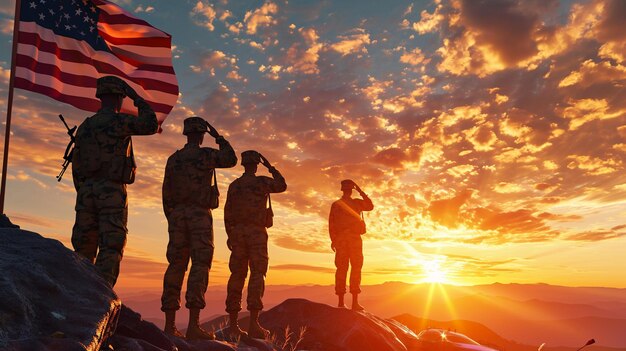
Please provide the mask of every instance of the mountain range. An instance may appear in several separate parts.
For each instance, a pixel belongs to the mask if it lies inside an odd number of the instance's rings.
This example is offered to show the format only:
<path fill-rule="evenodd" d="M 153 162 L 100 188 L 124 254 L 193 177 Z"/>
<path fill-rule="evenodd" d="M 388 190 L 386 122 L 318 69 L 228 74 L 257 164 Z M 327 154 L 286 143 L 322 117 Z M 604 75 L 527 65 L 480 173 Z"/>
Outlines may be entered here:
<path fill-rule="evenodd" d="M 441 326 L 461 331 L 487 345 L 498 345 L 500 349 L 515 351 L 530 351 L 545 343 L 545 349 L 565 347 L 571 348 L 582 346 L 589 339 L 594 338 L 597 343 L 587 348 L 614 348 L 626 350 L 626 289 L 594 287 L 570 287 L 541 284 L 497 284 L 470 286 L 460 286 L 433 284 L 410 284 L 399 282 L 390 282 L 362 287 L 361 303 L 372 313 L 387 318 L 398 318 L 418 333 L 422 328 Z M 264 300 L 267 310 L 289 298 L 303 298 L 313 301 L 334 305 L 336 297 L 332 286 L 295 286 L 278 285 L 267 287 Z M 122 291 L 120 295 L 124 303 L 142 314 L 144 318 L 162 327 L 163 314 L 160 310 L 160 291 L 150 291 L 126 293 Z M 208 321 L 224 314 L 225 286 L 210 287 L 206 295 L 207 305 L 202 314 L 202 320 Z M 181 308 L 177 323 L 182 327 L 186 325 L 187 309 Z"/>

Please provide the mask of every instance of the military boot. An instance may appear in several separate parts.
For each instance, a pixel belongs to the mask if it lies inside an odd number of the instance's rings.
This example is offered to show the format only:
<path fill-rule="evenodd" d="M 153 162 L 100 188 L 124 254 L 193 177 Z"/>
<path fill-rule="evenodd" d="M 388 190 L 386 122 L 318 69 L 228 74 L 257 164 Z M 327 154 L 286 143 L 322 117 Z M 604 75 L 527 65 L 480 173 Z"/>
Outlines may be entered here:
<path fill-rule="evenodd" d="M 176 310 L 167 310 L 169 311 L 165 311 L 165 315 L 166 319 L 165 323 L 164 332 L 165 334 L 177 337 L 184 338 L 184 336 L 177 328 L 175 324 L 175 320 Z"/>
<path fill-rule="evenodd" d="M 352 310 L 355 311 L 363 311 L 364 309 L 364 307 L 359 304 L 358 299 L 358 294 L 354 293 L 353 295 L 352 302 Z"/>
<path fill-rule="evenodd" d="M 189 340 L 200 339 L 211 340 L 215 340 L 215 335 L 211 332 L 209 332 L 201 328 L 199 324 L 199 319 L 200 309 L 190 309 L 189 323 L 186 334 L 186 338 Z"/>
<path fill-rule="evenodd" d="M 338 297 L 338 307 L 341 308 L 347 308 L 344 301 L 344 294 L 339 294 Z"/>
<path fill-rule="evenodd" d="M 259 315 L 260 311 L 258 310 L 250 310 L 250 323 L 248 331 L 248 335 L 252 338 L 264 339 L 269 336 L 269 331 L 261 327 L 258 320 Z"/>
<path fill-rule="evenodd" d="M 241 338 L 245 338 L 249 335 L 241 329 L 238 323 L 238 313 L 234 312 L 229 314 L 229 325 L 225 331 L 225 336 L 228 340 L 235 341 Z"/>

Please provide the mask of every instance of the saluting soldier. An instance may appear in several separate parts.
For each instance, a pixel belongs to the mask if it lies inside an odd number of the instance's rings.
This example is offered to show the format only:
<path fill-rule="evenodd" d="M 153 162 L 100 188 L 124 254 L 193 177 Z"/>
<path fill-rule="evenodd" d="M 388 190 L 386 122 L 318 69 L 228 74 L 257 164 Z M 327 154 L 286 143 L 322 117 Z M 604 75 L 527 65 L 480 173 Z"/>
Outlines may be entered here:
<path fill-rule="evenodd" d="M 112 76 L 105 76 L 97 80 L 96 96 L 101 100 L 101 107 L 96 114 L 85 119 L 76 132 L 74 153 L 72 159 L 72 167 L 73 181 L 77 192 L 76 209 L 76 218 L 72 233 L 72 244 L 76 252 L 93 262 L 106 281 L 113 287 L 117 280 L 127 236 L 127 227 L 128 207 L 126 186 L 134 182 L 136 170 L 131 135 L 154 135 L 158 129 L 157 117 L 149 104 L 142 98 L 122 79 Z M 133 100 L 138 110 L 138 116 L 119 113 L 125 96 Z"/>
<path fill-rule="evenodd" d="M 181 307 L 180 296 L 183 280 L 190 258 L 192 263 L 187 282 L 186 301 L 185 305 L 190 311 L 188 328 L 186 334 L 187 339 L 215 339 L 214 334 L 201 329 L 199 325 L 200 310 L 206 307 L 204 295 L 208 285 L 208 274 L 211 267 L 214 251 L 213 221 L 211 210 L 217 206 L 215 189 L 211 186 L 216 168 L 229 168 L 236 165 L 237 157 L 229 142 L 222 136 L 210 124 L 200 117 L 191 117 L 184 120 L 183 134 L 187 136 L 187 145 L 170 156 L 167 162 L 162 190 L 164 212 L 168 221 L 169 241 L 167 249 L 167 257 L 169 264 L 164 277 L 162 300 L 162 309 L 165 313 L 166 321 L 164 330 L 167 334 L 182 337 L 182 333 L 175 326 L 176 311 Z M 211 135 L 219 146 L 219 150 L 207 147 L 201 147 L 205 133 Z"/>
<path fill-rule="evenodd" d="M 341 182 L 342 197 L 332 204 L 329 216 L 329 231 L 332 249 L 335 253 L 336 274 L 335 279 L 335 291 L 338 296 L 338 306 L 345 309 L 344 298 L 346 291 L 346 279 L 349 266 L 351 266 L 350 277 L 350 292 L 352 296 L 352 309 L 359 311 L 365 309 L 358 303 L 358 297 L 360 293 L 361 271 L 363 264 L 362 235 L 367 231 L 362 215 L 362 211 L 370 211 L 374 208 L 371 200 L 354 181 L 348 179 Z M 353 188 L 360 194 L 361 199 L 351 198 Z"/>
<path fill-rule="evenodd" d="M 241 309 L 242 292 L 249 267 L 250 271 L 250 278 L 248 284 L 247 308 L 250 312 L 250 323 L 248 331 L 249 336 L 255 338 L 264 338 L 269 332 L 260 326 L 258 320 L 259 314 L 263 307 L 262 299 L 265 286 L 265 278 L 268 268 L 268 235 L 265 227 L 271 226 L 268 222 L 273 214 L 267 208 L 269 193 L 280 193 L 285 191 L 287 186 L 284 178 L 278 170 L 270 164 L 266 158 L 256 151 L 250 150 L 242 153 L 242 164 L 245 169 L 244 174 L 229 186 L 224 213 L 225 225 L 228 237 L 227 245 L 231 252 L 229 263 L 231 274 L 227 288 L 226 310 L 229 314 L 229 326 L 228 331 L 231 337 L 235 338 L 242 335 L 243 331 L 238 326 L 238 313 Z M 259 162 L 267 167 L 273 178 L 256 175 L 256 174 Z"/>

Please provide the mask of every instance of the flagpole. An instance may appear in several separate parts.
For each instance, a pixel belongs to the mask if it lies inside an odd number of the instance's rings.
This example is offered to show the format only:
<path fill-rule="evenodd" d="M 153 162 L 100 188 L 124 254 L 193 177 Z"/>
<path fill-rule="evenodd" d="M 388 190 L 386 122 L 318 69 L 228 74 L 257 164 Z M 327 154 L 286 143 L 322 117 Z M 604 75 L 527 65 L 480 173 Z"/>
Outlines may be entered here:
<path fill-rule="evenodd" d="M 10 130 L 12 110 L 14 86 L 14 82 L 16 65 L 16 61 L 18 38 L 21 0 L 16 0 L 15 7 L 15 12 L 13 34 L 11 66 L 9 86 L 6 123 L 5 128 L 5 136 L 3 154 L 2 176 L 0 186 L 0 214 L 4 214 L 4 208 L 6 189 L 6 184 L 8 160 L 9 148 Z"/>

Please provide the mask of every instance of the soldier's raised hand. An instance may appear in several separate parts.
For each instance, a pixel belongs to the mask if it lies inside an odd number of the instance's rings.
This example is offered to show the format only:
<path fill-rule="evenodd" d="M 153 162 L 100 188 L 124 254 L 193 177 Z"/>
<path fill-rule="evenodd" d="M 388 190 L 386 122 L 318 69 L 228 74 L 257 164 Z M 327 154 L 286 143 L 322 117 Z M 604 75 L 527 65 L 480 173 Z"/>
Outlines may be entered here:
<path fill-rule="evenodd" d="M 220 135 L 217 131 L 209 122 L 205 121 L 207 126 L 207 133 L 213 137 L 216 138 L 218 138 Z"/>
<path fill-rule="evenodd" d="M 139 97 L 139 96 L 133 88 L 125 81 L 123 81 L 124 85 L 123 86 L 125 94 L 132 100 L 134 101 L 138 99 Z"/>
<path fill-rule="evenodd" d="M 357 192 L 362 193 L 362 191 L 360 187 L 355 183 L 353 181 L 354 187 L 354 188 Z"/>
<path fill-rule="evenodd" d="M 363 197 L 367 196 L 359 186 L 355 183 L 354 182 L 354 187 L 357 192 Z"/>
<path fill-rule="evenodd" d="M 259 152 L 259 154 L 261 161 L 262 164 L 269 169 L 273 167 L 272 166 L 268 160 L 261 154 Z"/>

